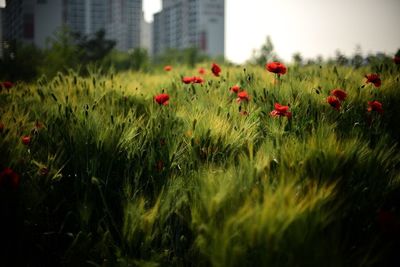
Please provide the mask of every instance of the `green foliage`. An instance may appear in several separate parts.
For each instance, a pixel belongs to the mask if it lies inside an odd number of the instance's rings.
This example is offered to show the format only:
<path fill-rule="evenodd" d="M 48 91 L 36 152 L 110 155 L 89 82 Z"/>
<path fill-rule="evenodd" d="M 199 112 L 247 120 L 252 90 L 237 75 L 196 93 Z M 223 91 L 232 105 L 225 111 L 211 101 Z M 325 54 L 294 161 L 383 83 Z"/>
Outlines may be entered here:
<path fill-rule="evenodd" d="M 67 28 L 61 28 L 52 35 L 48 40 L 46 49 L 40 49 L 30 44 L 11 42 L 4 52 L 4 58 L 0 60 L 0 78 L 4 80 L 17 81 L 17 80 L 32 81 L 43 75 L 51 78 L 57 75 L 58 72 L 66 73 L 71 68 L 81 70 L 81 74 L 87 74 L 87 68 L 93 65 L 101 66 L 105 57 L 109 54 L 116 42 L 105 39 L 105 35 L 104 31 L 99 31 L 92 37 L 82 36 L 79 34 L 73 33 Z"/>
<path fill-rule="evenodd" d="M 73 38 L 70 31 L 66 28 L 62 28 L 51 37 L 48 41 L 48 46 L 50 47 L 45 53 L 43 68 L 41 72 L 45 75 L 49 77 L 53 77 L 59 72 L 65 72 L 71 68 L 75 68 L 81 64 L 80 59 L 82 55 L 82 51 L 80 51 Z"/>
<path fill-rule="evenodd" d="M 274 47 L 270 36 L 267 36 L 266 39 L 265 43 L 263 44 L 259 50 L 254 50 L 251 58 L 249 61 L 249 63 L 261 66 L 263 66 L 268 62 L 275 61 L 279 61 L 279 59 L 275 51 L 274 52 Z"/>
<path fill-rule="evenodd" d="M 0 60 L 0 79 L 12 81 L 19 80 L 32 81 L 40 74 L 40 70 L 43 66 L 43 52 L 32 45 L 25 45 L 21 43 L 11 42 L 8 46 L 4 51 L 4 56 Z"/>
<path fill-rule="evenodd" d="M 102 30 L 97 31 L 91 39 L 86 36 L 82 36 L 79 34 L 75 34 L 74 38 L 76 41 L 79 49 L 82 53 L 80 60 L 85 64 L 92 62 L 97 62 L 103 60 L 112 50 L 116 43 L 115 41 L 105 39 L 105 32 L 106 31 Z"/>
<path fill-rule="evenodd" d="M 154 63 L 162 65 L 180 65 L 184 64 L 189 66 L 190 67 L 194 67 L 196 63 L 200 63 L 205 61 L 209 58 L 205 55 L 200 53 L 200 51 L 196 48 L 188 48 L 179 50 L 173 48 L 169 48 L 161 54 L 156 56 L 154 59 Z"/>
<path fill-rule="evenodd" d="M 302 65 L 303 61 L 303 59 L 301 55 L 301 53 L 297 52 L 294 54 L 293 55 L 293 60 L 294 64 L 298 65 Z"/>
<path fill-rule="evenodd" d="M 395 65 L 362 66 L 357 69 L 344 66 L 289 66 L 288 73 L 277 79 L 263 68 L 252 66 L 244 68 L 222 65 L 221 77 L 215 77 L 208 71 L 203 84 L 182 84 L 181 75 L 197 75 L 197 69 L 172 64 L 172 71 L 104 73 L 92 70 L 85 78 L 70 70 L 51 79 L 43 77 L 35 83 L 26 84 L 21 82 L 10 90 L 0 90 L 0 122 L 4 125 L 0 133 L 0 168 L 9 167 L 21 176 L 19 188 L 13 192 L 0 186 L 1 233 L 8 247 L 0 252 L 3 265 L 78 266 L 84 265 L 111 266 L 387 266 L 396 261 L 400 218 L 397 196 L 400 189 L 400 156 L 399 152 L 400 130 L 397 120 L 400 99 L 399 76 Z M 331 89 L 342 87 L 348 95 L 338 112 L 325 101 Z M 380 89 L 365 83 L 364 75 L 372 72 L 378 67 L 383 81 Z M 269 116 L 276 102 L 290 106 L 292 118 Z M 230 89 L 236 83 L 248 92 L 251 100 L 239 102 Z M 383 102 L 384 115 L 367 112 L 367 102 L 373 100 Z M 152 97 L 163 92 L 170 95 L 168 106 L 158 105 Z M 119 58 L 118 64 L 131 64 L 131 59 L 114 51 Z M 32 140 L 28 146 L 21 143 L 21 136 L 30 134 Z"/>
<path fill-rule="evenodd" d="M 149 63 L 149 57 L 146 49 L 142 48 L 136 48 L 131 52 L 130 56 L 131 60 L 131 68 L 134 70 L 142 70 L 148 67 Z"/>

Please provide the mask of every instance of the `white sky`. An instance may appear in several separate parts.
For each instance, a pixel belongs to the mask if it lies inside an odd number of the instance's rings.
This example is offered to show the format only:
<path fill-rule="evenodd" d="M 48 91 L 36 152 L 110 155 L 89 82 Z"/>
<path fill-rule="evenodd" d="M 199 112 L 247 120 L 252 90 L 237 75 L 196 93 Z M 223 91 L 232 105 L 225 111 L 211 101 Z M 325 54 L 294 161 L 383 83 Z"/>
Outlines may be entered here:
<path fill-rule="evenodd" d="M 306 58 L 315 57 L 320 54 L 325 57 L 334 56 L 335 51 L 339 49 L 348 56 L 353 54 L 357 44 L 361 45 L 362 50 L 364 54 L 371 52 L 384 52 L 393 55 L 400 47 L 400 0 L 253 0 L 225 0 L 226 15 L 225 20 L 225 56 L 230 60 L 237 63 L 242 63 L 251 57 L 252 50 L 260 48 L 265 41 L 267 35 L 271 36 L 277 54 L 286 61 L 290 61 L 293 53 L 299 52 Z M 152 15 L 161 9 L 161 0 L 143 0 L 143 7 L 147 21 L 152 21 Z"/>
<path fill-rule="evenodd" d="M 0 0 L 0 8 L 3 7 L 5 7 L 5 0 Z"/>

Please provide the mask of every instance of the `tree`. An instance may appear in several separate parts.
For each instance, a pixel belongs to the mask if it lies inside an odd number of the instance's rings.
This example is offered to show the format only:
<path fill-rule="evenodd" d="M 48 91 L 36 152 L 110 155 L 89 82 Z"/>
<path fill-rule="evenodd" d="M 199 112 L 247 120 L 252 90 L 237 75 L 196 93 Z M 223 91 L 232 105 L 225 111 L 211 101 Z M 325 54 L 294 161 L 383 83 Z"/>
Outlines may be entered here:
<path fill-rule="evenodd" d="M 135 48 L 132 52 L 130 56 L 131 60 L 131 68 L 135 70 L 140 70 L 145 68 L 149 63 L 149 58 L 147 50 L 143 48 Z"/>
<path fill-rule="evenodd" d="M 171 48 L 166 49 L 162 54 L 157 55 L 154 59 L 155 63 L 160 64 L 167 64 L 171 65 L 176 64 L 186 64 L 192 67 L 194 67 L 196 63 L 198 63 L 207 60 L 208 58 L 206 55 L 201 53 L 198 48 L 194 47 L 189 47 L 191 48 L 186 48 L 182 50 Z"/>
<path fill-rule="evenodd" d="M 271 39 L 270 36 L 266 36 L 266 41 L 259 50 L 253 50 L 253 54 L 250 60 L 250 63 L 258 65 L 264 65 L 268 62 L 273 61 L 279 61 L 279 59 L 276 53 L 275 53 L 273 44 Z"/>
<path fill-rule="evenodd" d="M 296 65 L 301 66 L 303 62 L 303 59 L 300 52 L 295 52 L 297 53 L 294 53 L 292 57 L 294 62 Z"/>
<path fill-rule="evenodd" d="M 89 38 L 89 37 L 85 35 L 81 35 L 80 33 L 74 33 L 73 36 L 81 53 L 81 61 L 85 64 L 94 62 L 98 62 L 102 60 L 109 54 L 116 44 L 115 40 L 109 40 L 105 38 L 105 33 L 104 29 L 102 29 L 94 33 L 93 37 Z"/>
<path fill-rule="evenodd" d="M 30 81 L 36 78 L 39 74 L 40 68 L 43 64 L 43 54 L 41 50 L 31 44 L 24 44 L 13 41 L 8 43 L 4 50 L 4 54 L 2 59 L 0 59 L 0 79 L 4 80 L 17 81 L 17 80 Z"/>
<path fill-rule="evenodd" d="M 200 54 L 198 49 L 194 47 L 190 48 L 188 48 L 183 51 L 184 53 L 185 61 L 190 67 L 194 67 L 199 60 L 200 58 Z"/>
<path fill-rule="evenodd" d="M 319 65 L 325 64 L 324 63 L 324 59 L 322 55 L 318 55 L 316 59 L 316 63 Z"/>
<path fill-rule="evenodd" d="M 351 60 L 351 64 L 356 68 L 358 68 L 362 66 L 364 60 L 362 54 L 362 50 L 360 45 L 357 45 L 355 49 L 355 52 Z"/>
<path fill-rule="evenodd" d="M 336 64 L 341 65 L 343 66 L 348 64 L 349 60 L 346 57 L 340 50 L 336 50 L 335 54 L 335 58 Z"/>
<path fill-rule="evenodd" d="M 55 75 L 57 72 L 65 70 L 72 68 L 76 68 L 78 65 L 82 64 L 81 57 L 82 53 L 78 46 L 77 46 L 72 34 L 68 28 L 64 27 L 57 31 L 52 37 L 47 40 L 49 49 L 45 50 L 45 59 L 44 57 L 45 64 L 41 72 L 51 77 Z"/>

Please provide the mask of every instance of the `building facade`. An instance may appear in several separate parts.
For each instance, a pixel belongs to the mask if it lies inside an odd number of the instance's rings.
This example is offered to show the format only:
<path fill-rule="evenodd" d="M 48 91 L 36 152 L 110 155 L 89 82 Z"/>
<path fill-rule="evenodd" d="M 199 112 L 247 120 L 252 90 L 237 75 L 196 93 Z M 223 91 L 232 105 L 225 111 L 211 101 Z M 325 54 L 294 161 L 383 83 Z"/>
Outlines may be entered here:
<path fill-rule="evenodd" d="M 4 47 L 3 38 L 3 9 L 5 8 L 0 7 L 0 58 L 3 58 L 3 45 Z"/>
<path fill-rule="evenodd" d="M 152 56 L 152 23 L 147 22 L 144 17 L 144 13 L 142 12 L 141 24 L 140 31 L 140 46 L 141 48 L 145 48 L 150 56 Z"/>
<path fill-rule="evenodd" d="M 33 43 L 39 47 L 43 48 L 47 46 L 48 38 L 52 36 L 57 30 L 61 28 L 64 23 L 63 17 L 61 15 L 63 11 L 63 0 L 50 0 L 48 1 L 37 1 L 34 7 L 34 34 Z"/>
<path fill-rule="evenodd" d="M 34 27 L 34 12 L 35 0 L 26 0 L 22 1 L 14 0 L 7 0 L 6 3 L 6 7 L 3 11 L 3 23 L 4 21 L 3 30 L 3 38 L 5 41 L 12 40 L 20 40 L 24 42 L 33 43 L 35 30 Z"/>
<path fill-rule="evenodd" d="M 90 35 L 102 29 L 105 30 L 106 38 L 111 39 L 116 41 L 116 48 L 122 51 L 126 51 L 140 46 L 140 33 L 142 10 L 142 0 L 6 0 L 4 33 L 3 37 L 7 40 L 18 40 L 33 43 L 42 48 L 46 47 L 48 38 L 52 36 L 56 31 L 65 26 L 69 28 L 72 32 L 76 32 L 85 35 Z"/>
<path fill-rule="evenodd" d="M 153 30 L 153 47 L 152 51 L 154 55 L 162 53 L 169 48 L 183 49 L 184 48 L 195 47 L 204 53 L 212 57 L 224 56 L 225 50 L 225 0 L 163 0 L 162 5 L 162 10 L 154 15 Z"/>
<path fill-rule="evenodd" d="M 107 7 L 108 13 L 106 19 L 106 23 L 105 27 L 106 33 L 107 38 L 117 41 L 116 48 L 122 51 L 126 51 L 132 48 L 140 47 L 140 36 L 142 12 L 142 0 L 107 0 Z"/>

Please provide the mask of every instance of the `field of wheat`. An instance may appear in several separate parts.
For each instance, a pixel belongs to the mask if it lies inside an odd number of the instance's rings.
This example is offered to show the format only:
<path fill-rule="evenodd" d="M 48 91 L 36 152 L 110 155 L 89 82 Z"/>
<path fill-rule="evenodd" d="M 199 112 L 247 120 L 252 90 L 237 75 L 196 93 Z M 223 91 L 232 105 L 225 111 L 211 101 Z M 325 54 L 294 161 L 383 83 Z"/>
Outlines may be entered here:
<path fill-rule="evenodd" d="M 399 261 L 398 248 L 400 244 L 400 120 L 400 72 L 398 66 L 385 64 L 359 68 L 328 66 L 288 66 L 284 73 L 278 74 L 261 67 L 220 65 L 221 72 L 209 63 L 195 68 L 172 66 L 146 73 L 138 72 L 119 73 L 94 71 L 82 78 L 72 71 L 49 80 L 44 77 L 33 83 L 14 82 L 12 86 L 3 83 L 0 92 L 0 200 L 1 266 L 395 266 Z"/>

